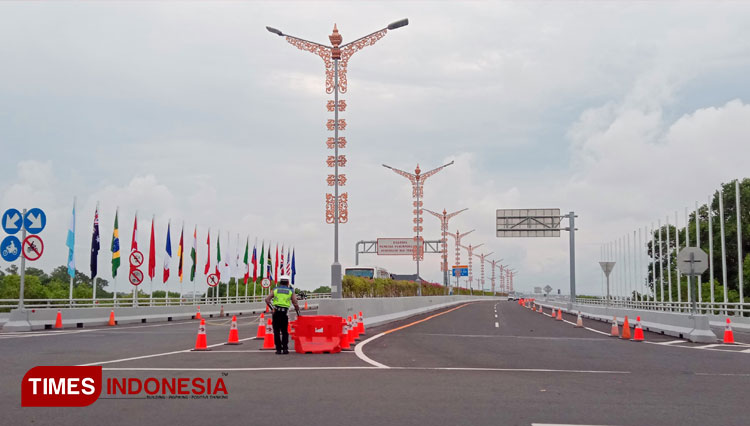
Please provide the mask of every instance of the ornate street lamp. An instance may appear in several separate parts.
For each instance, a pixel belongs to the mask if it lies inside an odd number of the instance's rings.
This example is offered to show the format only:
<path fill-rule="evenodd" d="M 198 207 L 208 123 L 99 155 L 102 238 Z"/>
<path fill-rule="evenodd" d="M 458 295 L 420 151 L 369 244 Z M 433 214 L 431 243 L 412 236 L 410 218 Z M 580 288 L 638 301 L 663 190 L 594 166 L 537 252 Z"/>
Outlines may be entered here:
<path fill-rule="evenodd" d="M 320 44 L 285 34 L 279 30 L 271 27 L 265 27 L 269 32 L 286 38 L 287 42 L 301 50 L 308 51 L 321 57 L 324 61 L 326 76 L 326 94 L 334 93 L 334 99 L 327 102 L 328 111 L 334 112 L 334 118 L 327 120 L 327 129 L 334 132 L 334 137 L 327 140 L 327 149 L 334 149 L 334 155 L 328 157 L 326 162 L 328 166 L 334 168 L 334 173 L 327 176 L 326 181 L 329 186 L 334 186 L 334 194 L 326 193 L 326 223 L 334 223 L 334 260 L 331 266 L 331 290 L 333 298 L 341 298 L 341 290 L 342 276 L 338 253 L 338 224 L 348 222 L 348 196 L 346 192 L 339 194 L 339 186 L 346 185 L 346 174 L 339 174 L 339 167 L 345 167 L 347 162 L 345 155 L 339 155 L 338 150 L 346 147 L 346 139 L 338 136 L 339 130 L 346 130 L 346 121 L 339 118 L 339 111 L 344 111 L 347 106 L 345 100 L 339 100 L 339 93 L 347 93 L 347 79 L 346 74 L 348 61 L 354 53 L 373 44 L 386 35 L 387 31 L 395 29 L 408 25 L 408 18 L 393 22 L 382 29 L 341 46 L 343 39 L 334 23 L 333 33 L 329 37 L 331 46 Z"/>
<path fill-rule="evenodd" d="M 448 223 L 451 218 L 468 209 L 469 208 L 465 208 L 456 212 L 448 213 L 444 208 L 442 214 L 424 208 L 424 210 L 439 219 L 441 223 L 442 239 L 442 257 L 441 270 L 443 271 L 444 285 L 447 291 L 449 286 L 448 269 L 448 260 L 447 262 L 448 254 L 447 240 L 448 230 Z"/>

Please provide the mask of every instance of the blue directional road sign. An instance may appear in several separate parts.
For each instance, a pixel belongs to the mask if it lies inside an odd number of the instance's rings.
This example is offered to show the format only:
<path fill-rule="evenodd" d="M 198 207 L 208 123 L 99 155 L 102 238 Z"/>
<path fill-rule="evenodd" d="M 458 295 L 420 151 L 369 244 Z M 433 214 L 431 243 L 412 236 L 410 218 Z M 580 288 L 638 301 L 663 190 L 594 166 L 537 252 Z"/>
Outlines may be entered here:
<path fill-rule="evenodd" d="M 22 250 L 20 240 L 16 237 L 11 235 L 5 238 L 0 245 L 0 254 L 3 260 L 7 262 L 14 262 L 21 254 Z"/>
<path fill-rule="evenodd" d="M 452 268 L 452 276 L 456 276 L 458 272 L 458 276 L 465 277 L 463 276 L 468 276 L 468 267 L 466 266 L 459 266 L 461 267 L 456 267 Z"/>
<path fill-rule="evenodd" d="M 25 228 L 28 233 L 33 234 L 38 234 L 45 228 L 46 224 L 46 215 L 41 209 L 37 208 L 32 208 L 26 212 L 23 223 Z"/>
<path fill-rule="evenodd" d="M 14 234 L 21 230 L 21 227 L 23 223 L 21 213 L 16 209 L 11 208 L 11 209 L 6 210 L 1 219 L 2 226 L 6 233 L 10 234 Z"/>

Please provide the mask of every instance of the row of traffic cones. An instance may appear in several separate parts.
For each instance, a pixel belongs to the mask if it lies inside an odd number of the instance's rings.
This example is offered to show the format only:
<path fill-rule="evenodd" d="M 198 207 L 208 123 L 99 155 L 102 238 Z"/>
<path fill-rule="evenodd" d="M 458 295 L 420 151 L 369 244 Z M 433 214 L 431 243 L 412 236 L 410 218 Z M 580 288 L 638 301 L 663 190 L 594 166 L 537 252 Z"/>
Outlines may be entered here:
<path fill-rule="evenodd" d="M 365 329 L 361 310 L 358 317 L 357 314 L 348 317 L 342 327 L 341 340 L 341 350 L 352 350 L 352 345 L 360 336 L 365 334 Z"/>
<path fill-rule="evenodd" d="M 201 318 L 201 319 L 196 340 L 195 349 L 194 347 L 193 351 L 205 351 L 210 350 L 207 346 L 206 336 L 206 332 L 205 319 Z M 226 345 L 240 345 L 241 343 L 239 339 L 236 314 L 231 319 L 231 325 Z"/>
<path fill-rule="evenodd" d="M 62 321 L 62 315 L 61 310 L 58 310 L 56 315 L 56 319 L 54 327 L 56 329 L 61 329 L 63 328 Z M 117 325 L 115 318 L 114 310 L 111 310 L 108 322 L 108 326 L 113 326 Z"/>
<path fill-rule="evenodd" d="M 641 317 L 637 315 L 637 320 L 636 325 L 632 334 L 631 333 L 629 321 L 628 316 L 625 316 L 623 327 L 622 334 L 620 334 L 618 325 L 616 317 L 613 317 L 611 330 L 610 335 L 612 337 L 618 337 L 624 340 L 630 340 L 638 342 L 644 341 L 645 339 L 643 331 L 641 324 Z"/>

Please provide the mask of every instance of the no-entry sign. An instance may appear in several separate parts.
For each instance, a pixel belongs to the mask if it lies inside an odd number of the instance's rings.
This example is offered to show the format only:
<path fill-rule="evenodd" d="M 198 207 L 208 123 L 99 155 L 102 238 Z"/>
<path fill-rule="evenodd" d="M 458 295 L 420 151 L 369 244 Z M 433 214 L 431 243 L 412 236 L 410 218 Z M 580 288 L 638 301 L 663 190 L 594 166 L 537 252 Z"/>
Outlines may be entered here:
<path fill-rule="evenodd" d="M 131 267 L 136 268 L 140 267 L 143 263 L 144 258 L 143 254 L 139 251 L 137 250 L 133 250 L 135 251 L 132 251 L 129 257 L 129 262 L 130 260 Z"/>
<path fill-rule="evenodd" d="M 34 261 L 39 259 L 42 255 L 44 250 L 44 245 L 42 240 L 39 236 L 35 235 L 29 235 L 23 242 L 23 248 L 22 253 L 25 258 L 30 261 Z"/>
<path fill-rule="evenodd" d="M 207 276 L 207 283 L 210 287 L 214 287 L 219 284 L 219 277 L 215 274 L 211 274 Z"/>
<path fill-rule="evenodd" d="M 268 278 L 264 278 L 261 283 L 263 288 L 269 288 L 271 284 L 271 282 Z"/>
<path fill-rule="evenodd" d="M 129 277 L 129 281 L 132 285 L 136 286 L 140 285 L 143 281 L 144 277 L 142 272 L 138 269 L 132 269 L 130 272 Z"/>

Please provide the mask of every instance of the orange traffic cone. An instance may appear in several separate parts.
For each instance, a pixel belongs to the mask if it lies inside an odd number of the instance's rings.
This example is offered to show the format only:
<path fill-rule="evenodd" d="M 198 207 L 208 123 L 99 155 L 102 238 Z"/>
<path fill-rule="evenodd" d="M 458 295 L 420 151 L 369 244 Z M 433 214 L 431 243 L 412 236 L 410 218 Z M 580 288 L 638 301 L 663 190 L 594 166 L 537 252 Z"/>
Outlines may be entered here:
<path fill-rule="evenodd" d="M 628 340 L 632 337 L 631 334 L 630 328 L 627 315 L 625 316 L 622 333 L 620 337 L 621 339 L 625 339 Z"/>
<path fill-rule="evenodd" d="M 348 338 L 349 333 L 348 326 L 345 320 L 342 320 L 342 329 L 340 341 L 340 345 L 342 350 L 352 350 L 350 344 L 350 342 Z"/>
<path fill-rule="evenodd" d="M 207 345 L 206 336 L 205 319 L 201 319 L 197 336 L 196 341 L 195 347 L 192 351 L 208 351 Z"/>
<path fill-rule="evenodd" d="M 58 329 L 62 329 L 63 328 L 62 323 L 62 319 L 61 312 L 59 309 L 56 316 L 56 320 L 54 328 Z"/>
<path fill-rule="evenodd" d="M 617 321 L 616 317 L 613 317 L 612 324 L 611 332 L 610 336 L 613 337 L 619 337 L 619 330 Z"/>
<path fill-rule="evenodd" d="M 236 315 L 232 317 L 231 326 L 228 338 L 226 345 L 240 345 L 241 343 L 238 338 L 238 332 Z"/>
<path fill-rule="evenodd" d="M 111 311 L 108 323 L 109 326 L 115 326 L 116 324 L 114 311 L 112 309 Z"/>
<path fill-rule="evenodd" d="M 308 310 L 308 303 L 306 299 L 305 301 L 304 308 L 302 309 L 307 310 Z"/>
<path fill-rule="evenodd" d="M 363 320 L 363 315 L 361 311 L 359 313 L 359 321 L 357 325 L 358 327 L 358 332 L 360 335 L 364 335 L 365 334 L 365 330 Z"/>
<path fill-rule="evenodd" d="M 265 336 L 264 313 L 261 313 L 259 320 L 258 328 L 257 331 L 256 338 L 260 339 L 265 337 Z"/>
<path fill-rule="evenodd" d="M 356 337 L 355 335 L 355 331 L 353 327 L 352 317 L 350 315 L 347 319 L 348 336 L 348 340 L 350 344 L 355 342 Z"/>
<path fill-rule="evenodd" d="M 724 344 L 735 344 L 735 342 L 732 329 L 731 328 L 731 322 L 729 318 L 727 318 L 723 341 Z"/>
<path fill-rule="evenodd" d="M 644 341 L 644 335 L 640 322 L 640 316 L 637 317 L 637 322 L 635 328 L 633 338 L 632 340 L 638 342 Z"/>
<path fill-rule="evenodd" d="M 583 328 L 583 326 L 581 313 L 579 310 L 577 317 L 577 321 L 575 327 L 578 328 Z"/>
<path fill-rule="evenodd" d="M 556 316 L 555 308 L 554 307 L 550 308 L 552 309 L 551 316 L 554 320 Z"/>
<path fill-rule="evenodd" d="M 270 311 L 269 307 L 268 306 L 267 304 L 266 306 L 265 313 L 269 313 Z"/>
<path fill-rule="evenodd" d="M 197 312 L 195 316 L 195 319 L 202 319 L 201 313 L 200 311 L 200 307 L 198 304 L 197 308 Z"/>
<path fill-rule="evenodd" d="M 271 349 L 275 349 L 275 347 L 272 324 L 272 320 L 269 318 L 267 321 L 266 325 L 264 338 L 263 345 L 261 349 L 264 350 Z"/>
<path fill-rule="evenodd" d="M 562 321 L 563 320 L 562 316 L 561 309 L 558 309 L 556 318 L 554 318 L 558 321 Z"/>

